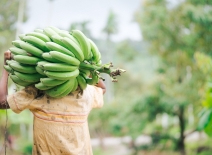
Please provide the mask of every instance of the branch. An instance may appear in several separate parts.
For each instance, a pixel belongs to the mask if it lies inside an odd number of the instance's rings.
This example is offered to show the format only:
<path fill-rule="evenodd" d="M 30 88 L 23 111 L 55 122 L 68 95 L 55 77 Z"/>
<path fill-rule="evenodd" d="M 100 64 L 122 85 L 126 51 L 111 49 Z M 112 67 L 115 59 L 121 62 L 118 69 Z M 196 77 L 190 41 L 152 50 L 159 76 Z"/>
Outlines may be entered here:
<path fill-rule="evenodd" d="M 194 130 L 189 132 L 190 133 L 185 134 L 184 137 L 186 137 L 199 130 L 195 129 Z"/>

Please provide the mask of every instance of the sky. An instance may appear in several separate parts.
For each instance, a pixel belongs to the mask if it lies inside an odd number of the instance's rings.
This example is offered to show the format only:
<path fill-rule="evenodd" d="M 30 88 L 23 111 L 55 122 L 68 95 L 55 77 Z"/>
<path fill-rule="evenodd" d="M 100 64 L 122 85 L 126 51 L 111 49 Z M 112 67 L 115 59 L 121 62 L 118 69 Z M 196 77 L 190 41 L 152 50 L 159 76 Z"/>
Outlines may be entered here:
<path fill-rule="evenodd" d="M 81 0 L 27 0 L 27 9 L 28 19 L 26 23 L 22 24 L 21 29 L 22 33 L 26 33 L 32 31 L 36 28 L 43 28 L 51 25 L 62 29 L 67 30 L 73 22 L 90 21 L 89 28 L 93 36 L 97 38 L 104 38 L 105 36 L 102 31 L 106 23 L 107 18 L 110 10 L 111 10 L 117 15 L 118 23 L 118 33 L 111 38 L 115 41 L 126 39 L 139 40 L 141 39 L 141 35 L 139 27 L 137 23 L 133 21 L 133 15 L 138 8 L 141 4 L 141 0 Z"/>

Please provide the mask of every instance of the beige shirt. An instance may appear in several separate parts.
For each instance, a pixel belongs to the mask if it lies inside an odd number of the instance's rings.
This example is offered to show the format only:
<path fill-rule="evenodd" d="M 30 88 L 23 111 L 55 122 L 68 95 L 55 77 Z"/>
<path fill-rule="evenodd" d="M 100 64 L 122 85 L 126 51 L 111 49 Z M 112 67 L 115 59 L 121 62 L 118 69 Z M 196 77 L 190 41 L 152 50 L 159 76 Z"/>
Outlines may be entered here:
<path fill-rule="evenodd" d="M 33 155 L 93 155 L 90 141 L 90 137 L 87 120 L 88 115 L 93 108 L 99 108 L 103 106 L 103 93 L 102 89 L 94 86 L 88 85 L 86 89 L 83 92 L 77 91 L 61 99 L 57 99 L 51 98 L 45 95 L 39 97 L 35 97 L 38 95 L 36 89 L 32 87 L 28 87 L 11 95 L 7 99 L 11 109 L 16 113 L 20 113 L 23 109 L 29 109 L 33 113 L 34 117 L 34 124 L 33 129 L 34 133 L 33 138 Z"/>

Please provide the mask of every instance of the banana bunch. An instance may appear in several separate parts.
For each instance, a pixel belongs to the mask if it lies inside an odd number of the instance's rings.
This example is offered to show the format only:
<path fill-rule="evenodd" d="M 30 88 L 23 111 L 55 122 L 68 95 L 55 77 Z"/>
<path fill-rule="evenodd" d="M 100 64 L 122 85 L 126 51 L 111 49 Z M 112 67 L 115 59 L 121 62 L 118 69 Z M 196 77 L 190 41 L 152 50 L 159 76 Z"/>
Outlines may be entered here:
<path fill-rule="evenodd" d="M 9 48 L 13 56 L 13 59 L 6 61 L 7 65 L 4 65 L 5 70 L 6 70 L 10 73 L 10 77 L 14 83 L 24 87 L 31 85 L 34 85 L 38 89 L 44 91 L 49 97 L 59 98 L 63 97 L 76 90 L 78 87 L 83 90 L 87 87 L 87 84 L 94 85 L 98 83 L 100 78 L 101 78 L 100 73 L 105 73 L 111 76 L 112 81 L 117 81 L 116 76 L 125 71 L 126 70 L 119 69 L 111 70 L 112 64 L 110 63 L 102 65 L 101 58 L 101 54 L 98 49 L 96 45 L 92 40 L 88 38 L 79 30 L 73 30 L 70 32 L 56 28 L 51 26 L 43 29 L 36 29 L 32 32 L 25 34 L 19 36 L 20 40 L 16 40 L 12 42 L 13 47 Z"/>

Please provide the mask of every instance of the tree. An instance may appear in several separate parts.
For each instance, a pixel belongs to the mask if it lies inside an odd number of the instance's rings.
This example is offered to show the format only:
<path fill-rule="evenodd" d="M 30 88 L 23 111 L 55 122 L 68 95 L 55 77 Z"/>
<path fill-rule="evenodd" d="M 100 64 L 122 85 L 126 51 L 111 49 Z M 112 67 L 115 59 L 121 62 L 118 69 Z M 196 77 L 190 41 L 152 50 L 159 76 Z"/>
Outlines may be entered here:
<path fill-rule="evenodd" d="M 204 74 L 207 79 L 207 81 L 204 88 L 205 92 L 204 96 L 202 100 L 202 104 L 203 106 L 202 110 L 199 115 L 200 117 L 198 125 L 198 130 L 204 130 L 207 135 L 211 137 L 212 137 L 212 100 L 211 92 L 212 90 L 212 77 L 211 79 L 212 73 L 212 60 L 211 56 L 209 56 L 199 52 L 198 51 L 195 55 L 195 58 L 197 62 L 198 67 L 201 69 L 202 73 L 203 74 Z"/>
<path fill-rule="evenodd" d="M 15 38 L 16 30 L 17 26 L 18 10 L 19 0 L 1 0 L 1 4 L 5 4 L 0 6 L 0 53 L 1 53 L 10 47 L 11 45 L 12 40 L 16 39 Z M 26 20 L 26 15 L 25 13 L 24 19 Z"/>
<path fill-rule="evenodd" d="M 118 25 L 117 21 L 117 17 L 115 13 L 112 11 L 109 12 L 109 13 L 105 27 L 103 29 L 103 33 L 104 31 L 107 35 L 107 39 L 109 40 L 111 39 L 111 35 L 116 34 L 118 30 L 117 25 Z"/>
<path fill-rule="evenodd" d="M 18 25 L 17 23 L 18 19 L 18 17 L 19 7 L 16 6 L 19 6 L 20 0 L 0 0 L 0 1 L 2 5 L 0 5 L 0 51 L 1 59 L 0 63 L 2 67 L 3 63 L 3 52 L 12 46 L 12 41 L 15 40 L 16 33 Z M 3 121 L 3 118 L 5 121 L 5 111 L 0 111 L 0 115 L 1 119 L 0 121 Z M 26 21 L 27 17 L 25 11 L 23 20 Z M 5 130 L 4 124 L 2 123 L 1 122 L 0 128 L 2 128 Z M 4 138 L 3 136 L 0 138 Z M 2 136 L 4 134 L 3 132 Z M 0 71 L 2 68 L 1 66 L 1 68 Z"/>
<path fill-rule="evenodd" d="M 116 58 L 114 62 L 115 65 L 128 70 L 123 76 L 119 77 L 117 83 L 111 83 L 114 87 L 114 93 L 115 99 L 109 104 L 105 103 L 104 108 L 92 111 L 89 116 L 89 124 L 92 138 L 97 135 L 100 136 L 130 136 L 132 140 L 132 145 L 133 149 L 137 150 L 137 147 L 133 145 L 136 139 L 142 132 L 146 125 L 148 120 L 147 115 L 148 111 L 141 113 L 137 108 L 135 105 L 140 103 L 141 100 L 143 100 L 143 94 L 147 93 L 147 88 L 146 84 L 144 80 L 145 75 L 150 75 L 148 76 L 153 77 L 153 72 L 149 73 L 150 69 L 152 72 L 152 68 L 145 69 L 145 68 L 151 60 L 152 58 L 146 53 L 145 44 L 141 44 L 140 42 L 133 42 L 129 40 L 125 40 L 116 44 L 116 52 L 115 54 Z"/>
<path fill-rule="evenodd" d="M 163 111 L 165 112 L 174 114 L 178 117 L 179 123 L 180 135 L 178 141 L 177 150 L 179 150 L 182 155 L 185 154 L 185 133 L 187 125 L 187 121 L 186 111 L 189 105 L 193 105 L 195 108 L 195 112 L 197 112 L 197 108 L 200 102 L 201 95 L 198 92 L 203 86 L 206 79 L 201 73 L 194 62 L 194 56 L 195 52 L 200 51 L 211 55 L 212 30 L 210 26 L 212 21 L 211 7 L 212 3 L 208 1 L 186 0 L 175 5 L 164 0 L 151 0 L 149 1 L 144 1 L 140 9 L 136 13 L 135 17 L 140 27 L 144 40 L 149 43 L 149 50 L 153 55 L 157 55 L 161 59 L 159 68 L 160 74 L 158 74 L 160 78 L 160 87 L 163 94 L 160 98 L 165 107 L 170 105 L 174 106 L 168 111 Z"/>

